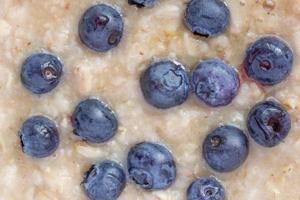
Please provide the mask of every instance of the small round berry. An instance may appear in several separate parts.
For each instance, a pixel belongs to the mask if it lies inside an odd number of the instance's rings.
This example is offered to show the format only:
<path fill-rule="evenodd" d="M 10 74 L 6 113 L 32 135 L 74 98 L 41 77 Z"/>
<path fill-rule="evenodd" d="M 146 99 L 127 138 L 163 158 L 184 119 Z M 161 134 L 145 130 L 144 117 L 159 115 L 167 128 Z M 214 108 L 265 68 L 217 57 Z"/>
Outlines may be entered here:
<path fill-rule="evenodd" d="M 293 63 L 293 53 L 289 46 L 282 40 L 276 37 L 270 36 L 261 38 L 252 44 L 248 49 L 246 53 L 246 57 L 244 63 L 245 70 L 248 76 L 252 79 L 263 85 L 271 86 L 279 83 L 286 79 L 290 73 L 292 69 Z"/>
<path fill-rule="evenodd" d="M 59 142 L 59 137 L 57 128 L 54 122 L 48 118 L 41 116 L 33 116 L 26 120 L 23 124 L 19 132 L 19 135 L 23 152 L 28 155 L 32 157 L 39 158 L 43 158 L 51 155 L 58 148 Z"/>
<path fill-rule="evenodd" d="M 24 87 L 30 91 L 35 94 L 43 94 L 49 92 L 55 88 L 59 84 L 63 71 L 63 66 L 59 59 L 55 56 L 47 53 L 38 53 L 30 56 L 23 62 L 21 70 L 21 80 Z"/>
<path fill-rule="evenodd" d="M 130 5 L 134 5 L 138 7 L 138 8 L 147 7 L 153 7 L 155 4 L 157 0 L 128 0 L 128 2 Z"/>
<path fill-rule="evenodd" d="M 240 84 L 238 74 L 235 69 L 229 66 L 222 61 L 218 59 L 211 59 L 202 62 L 198 64 L 192 73 L 191 82 L 192 87 L 194 92 L 200 101 L 204 102 L 207 106 L 215 107 L 224 106 L 230 104 L 236 95 L 237 95 Z"/>
<path fill-rule="evenodd" d="M 126 180 L 126 176 L 124 171 L 122 167 L 117 163 L 113 161 L 106 161 L 93 165 L 86 173 L 82 184 L 85 192 L 90 200 L 116 200 L 120 195 L 125 188 Z"/>
<path fill-rule="evenodd" d="M 186 101 L 189 93 L 189 80 L 188 75 L 184 67 L 180 64 L 176 62 L 169 60 L 166 60 L 152 63 L 142 75 L 140 79 L 140 83 L 143 94 L 146 101 L 153 106 L 161 109 L 165 109 L 173 107 L 181 104 Z"/>
<path fill-rule="evenodd" d="M 106 52 L 113 48 L 117 46 L 121 40 L 123 33 L 123 26 L 124 26 L 122 17 L 120 13 L 114 8 L 108 5 L 104 4 L 99 4 L 89 8 L 83 15 L 80 21 L 79 26 L 79 36 L 83 44 L 84 44 L 89 48 L 97 52 Z"/>
<path fill-rule="evenodd" d="M 127 159 L 129 176 L 136 184 L 143 188 L 147 190 L 158 190 L 167 188 L 175 181 L 176 177 L 176 166 L 172 154 L 164 146 L 154 143 L 147 142 L 143 142 L 138 144 L 131 148 Z"/>
<path fill-rule="evenodd" d="M 287 136 L 290 130 L 291 126 L 291 120 L 289 115 L 287 111 L 279 104 L 273 101 L 265 101 L 257 104 L 253 107 L 248 115 L 247 126 L 251 137 L 259 144 L 265 147 L 273 147 L 277 145 L 284 140 Z"/>
<path fill-rule="evenodd" d="M 230 12 L 223 0 L 191 0 L 188 4 L 186 9 L 185 16 L 184 20 L 186 25 L 190 30 L 194 34 L 206 37 L 216 36 L 226 31 L 226 30 L 230 23 Z"/>
<path fill-rule="evenodd" d="M 193 181 L 189 187 L 187 191 L 187 200 L 225 200 L 225 190 L 221 183 L 215 178 L 213 177 L 202 177 L 204 178 L 199 178 Z"/>
<path fill-rule="evenodd" d="M 72 122 L 74 130 L 73 129 L 74 134 L 87 141 L 93 143 L 102 143 L 107 141 L 113 137 L 116 133 L 118 128 L 118 122 L 116 117 L 112 110 L 104 103 L 96 99 L 88 99 L 79 103 L 76 108 L 72 116 Z"/>
<path fill-rule="evenodd" d="M 214 170 L 220 172 L 228 172 L 232 171 L 236 169 L 244 163 L 248 155 L 249 150 L 248 145 L 248 139 L 241 129 L 231 126 L 221 126 L 212 131 L 210 134 L 208 134 L 203 143 L 202 149 L 203 157 L 208 165 Z"/>

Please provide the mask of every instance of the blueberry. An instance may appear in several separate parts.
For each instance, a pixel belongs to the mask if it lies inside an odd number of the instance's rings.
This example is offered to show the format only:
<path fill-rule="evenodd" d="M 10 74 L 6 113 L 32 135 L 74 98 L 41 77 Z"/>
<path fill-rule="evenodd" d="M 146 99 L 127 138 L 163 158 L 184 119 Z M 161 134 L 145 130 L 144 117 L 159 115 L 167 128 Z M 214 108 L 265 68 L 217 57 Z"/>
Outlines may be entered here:
<path fill-rule="evenodd" d="M 291 126 L 291 120 L 289 115 L 287 111 L 279 104 L 273 101 L 265 101 L 257 104 L 252 108 L 248 116 L 247 124 L 250 135 L 257 143 L 265 147 L 272 147 L 277 145 L 281 142 L 286 138 L 290 130 Z"/>
<path fill-rule="evenodd" d="M 120 195 L 125 187 L 126 182 L 126 178 L 125 173 L 122 167 L 117 163 L 113 161 L 105 161 L 92 166 L 86 173 L 84 179 L 82 183 L 84 190 L 90 200 L 116 200 Z"/>
<path fill-rule="evenodd" d="M 128 170 L 130 178 L 138 185 L 143 188 L 147 190 L 156 190 L 165 189 L 169 187 L 175 180 L 176 176 L 176 166 L 172 154 L 166 148 L 161 145 L 149 142 L 144 142 L 138 144 L 131 148 L 127 158 L 128 166 Z"/>
<path fill-rule="evenodd" d="M 128 2 L 130 5 L 134 5 L 138 7 L 138 8 L 145 7 L 153 7 L 156 1 L 157 0 L 128 0 Z"/>
<path fill-rule="evenodd" d="M 191 82 L 193 90 L 198 98 L 199 100 L 203 102 L 209 106 L 215 107 L 228 105 L 233 99 L 237 94 L 240 85 L 238 73 L 235 70 L 235 69 L 229 66 L 222 61 L 217 59 L 210 59 L 198 64 L 192 73 Z"/>
<path fill-rule="evenodd" d="M 185 16 L 185 24 L 194 34 L 202 36 L 207 37 L 215 36 L 225 32 L 230 22 L 230 12 L 223 0 L 193 0 L 189 2 L 189 3 L 186 9 Z"/>
<path fill-rule="evenodd" d="M 225 190 L 221 183 L 215 178 L 213 177 L 206 177 L 202 178 L 199 178 L 192 182 L 187 191 L 187 200 L 225 200 Z"/>
<path fill-rule="evenodd" d="M 123 26 L 124 26 L 122 18 L 119 12 L 111 6 L 103 4 L 100 4 L 93 6 L 86 11 L 82 17 L 79 24 L 79 36 L 82 42 L 89 48 L 95 51 L 100 52 L 105 52 L 117 46 L 121 40 L 123 33 Z"/>
<path fill-rule="evenodd" d="M 251 45 L 248 49 L 246 53 L 246 57 L 244 63 L 245 70 L 248 76 L 252 79 L 263 85 L 269 85 L 269 86 L 277 84 L 283 81 L 290 73 L 292 69 L 293 63 L 293 52 L 286 43 L 282 40 L 276 37 L 268 36 L 269 37 L 264 37 L 258 40 Z"/>
<path fill-rule="evenodd" d="M 173 107 L 182 104 L 187 99 L 189 92 L 189 80 L 188 75 L 186 71 L 182 65 L 176 62 L 169 60 L 165 60 L 157 62 L 151 64 L 145 72 L 141 75 L 140 82 L 141 87 L 144 97 L 147 102 L 153 106 L 158 108 L 165 109 Z"/>
<path fill-rule="evenodd" d="M 72 123 L 74 128 L 73 132 L 84 140 L 93 143 L 102 143 L 107 141 L 113 137 L 116 134 L 118 126 L 118 122 L 112 110 L 104 103 L 96 99 L 88 99 L 79 103 L 76 108 L 72 116 Z"/>
<path fill-rule="evenodd" d="M 43 116 L 33 116 L 26 120 L 23 124 L 19 132 L 20 140 L 23 152 L 28 155 L 32 157 L 39 158 L 43 158 L 48 156 L 52 154 L 58 148 L 59 142 L 59 137 L 57 127 L 53 121 Z"/>
<path fill-rule="evenodd" d="M 44 53 L 38 53 L 30 56 L 23 62 L 21 70 L 21 81 L 25 88 L 26 88 L 33 93 L 38 94 L 43 94 L 51 91 L 57 86 L 60 81 L 62 74 L 63 70 L 63 66 L 59 59 L 55 56 L 50 54 Z"/>
<path fill-rule="evenodd" d="M 232 171 L 236 169 L 243 164 L 246 159 L 248 155 L 249 148 L 248 147 L 248 140 L 246 136 L 243 131 L 235 127 L 226 125 L 228 126 L 221 126 L 212 131 L 204 140 L 202 150 L 203 156 L 208 165 L 214 170 L 220 172 L 228 172 Z"/>

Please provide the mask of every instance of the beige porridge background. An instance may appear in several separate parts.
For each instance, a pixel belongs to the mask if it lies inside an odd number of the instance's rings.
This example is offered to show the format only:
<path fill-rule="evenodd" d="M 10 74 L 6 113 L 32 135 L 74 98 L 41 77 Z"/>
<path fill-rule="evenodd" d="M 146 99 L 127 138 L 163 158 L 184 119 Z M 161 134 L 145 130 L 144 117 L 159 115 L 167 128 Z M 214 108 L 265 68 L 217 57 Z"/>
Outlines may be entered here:
<path fill-rule="evenodd" d="M 160 142 L 166 145 L 173 153 L 176 159 L 178 170 L 177 181 L 167 191 L 145 192 L 129 182 L 119 200 L 185 200 L 185 189 L 193 179 L 199 176 L 214 175 L 220 179 L 226 188 L 228 200 L 300 200 L 299 184 L 300 180 L 300 86 L 300 2 L 296 0 L 274 0 L 275 8 L 266 5 L 265 0 L 227 0 L 232 16 L 231 25 L 227 33 L 213 39 L 205 39 L 193 36 L 183 25 L 182 21 L 184 9 L 188 0 L 162 0 L 152 9 L 138 9 L 128 5 L 126 0 L 0 0 L 0 166 L 0 200 L 82 200 L 86 198 L 81 189 L 80 184 L 83 174 L 91 164 L 104 159 L 113 159 L 126 166 L 126 158 L 129 147 L 138 142 L 146 140 Z M 288 80 L 274 87 L 260 88 L 253 82 L 246 80 L 241 69 L 242 84 L 238 96 L 230 106 L 212 110 L 198 102 L 193 95 L 181 106 L 164 111 L 159 111 L 146 104 L 140 92 L 138 81 L 139 75 L 151 59 L 166 57 L 176 58 L 190 69 L 199 61 L 207 58 L 220 57 L 240 70 L 245 50 L 250 42 L 265 34 L 275 34 L 285 39 L 294 50 L 295 58 L 294 69 Z M 221 124 L 233 124 L 245 130 L 245 118 L 249 110 L 256 102 L 270 97 L 275 98 L 285 105 L 292 117 L 292 129 L 287 139 L 278 147 L 270 149 L 261 148 L 250 139 L 250 154 L 245 164 L 233 173 L 218 174 L 208 170 L 200 156 L 200 145 L 208 131 Z M 125 30 L 123 39 L 119 47 L 105 54 L 98 54 L 90 51 L 79 42 L 77 35 L 77 27 L 80 16 L 88 7 L 98 2 L 107 2 L 120 8 L 125 20 Z M 80 141 L 73 135 L 69 118 L 76 104 L 89 96 L 98 97 L 109 103 L 118 115 L 120 126 L 117 136 L 104 145 L 89 145 Z M 59 56 L 64 64 L 64 75 L 61 83 L 53 92 L 39 97 L 31 94 L 22 87 L 19 78 L 20 65 L 27 56 L 43 49 L 52 52 Z M 54 119 L 59 127 L 61 142 L 58 150 L 49 158 L 37 160 L 27 157 L 21 152 L 17 132 L 23 121 L 33 114 L 44 114 Z"/>

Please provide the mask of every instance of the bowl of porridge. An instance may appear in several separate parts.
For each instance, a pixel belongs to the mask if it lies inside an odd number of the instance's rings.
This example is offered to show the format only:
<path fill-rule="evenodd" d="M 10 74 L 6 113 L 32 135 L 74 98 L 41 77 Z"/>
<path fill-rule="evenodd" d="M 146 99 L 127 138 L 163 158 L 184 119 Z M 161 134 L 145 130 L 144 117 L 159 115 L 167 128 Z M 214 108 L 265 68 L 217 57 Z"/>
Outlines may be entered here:
<path fill-rule="evenodd" d="M 49 0 L 45 1 L 31 0 L 2 0 L 0 4 L 0 95 L 0 165 L 0 199 L 13 200 L 68 200 L 258 200 L 271 200 L 300 199 L 298 184 L 300 177 L 300 137 L 299 133 L 300 107 L 300 70 L 299 65 L 300 43 L 300 3 L 296 0 L 100 0 Z"/>

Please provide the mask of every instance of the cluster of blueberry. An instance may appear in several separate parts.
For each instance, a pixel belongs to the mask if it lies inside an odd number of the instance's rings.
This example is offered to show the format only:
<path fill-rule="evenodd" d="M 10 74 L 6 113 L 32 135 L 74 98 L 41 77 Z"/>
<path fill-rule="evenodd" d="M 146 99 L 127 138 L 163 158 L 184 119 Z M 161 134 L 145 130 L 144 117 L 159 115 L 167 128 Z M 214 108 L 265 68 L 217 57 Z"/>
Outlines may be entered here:
<path fill-rule="evenodd" d="M 162 109 L 166 109 L 182 104 L 188 97 L 191 90 L 195 93 L 199 100 L 209 106 L 216 107 L 228 105 L 237 94 L 240 84 L 238 72 L 219 59 L 212 59 L 204 61 L 198 64 L 189 76 L 183 65 L 175 61 L 166 59 L 150 64 L 149 68 L 141 75 L 140 82 L 142 92 L 146 101 L 153 106 Z M 142 142 L 132 147 L 128 153 L 127 164 L 129 177 L 138 185 L 146 190 L 158 190 L 168 188 L 176 179 L 176 164 L 170 151 L 165 147 L 159 144 L 150 142 Z M 274 85 L 284 80 L 290 73 L 293 63 L 293 53 L 286 43 L 277 37 L 270 36 L 259 39 L 248 48 L 244 62 L 245 71 L 250 78 L 259 84 L 269 86 Z M 241 129 L 231 126 L 225 125 L 217 128 L 207 135 L 202 145 L 202 155 L 209 167 L 218 172 L 228 172 L 236 169 L 243 164 L 249 153 L 248 139 Z M 96 52 L 105 52 L 117 46 L 121 40 L 123 33 L 123 20 L 119 12 L 111 6 L 104 4 L 98 4 L 88 9 L 81 18 L 79 25 L 79 36 L 83 44 Z M 102 143 L 108 141 L 116 134 L 118 127 L 118 121 L 113 111 L 105 103 L 95 99 L 88 99 L 79 103 L 72 114 L 72 123 L 75 135 L 90 143 Z M 249 135 L 259 144 L 266 147 L 272 147 L 280 143 L 287 135 L 291 127 L 291 121 L 288 113 L 280 104 L 273 101 L 264 101 L 254 106 L 248 115 L 247 124 Z M 206 37 L 216 36 L 226 30 L 230 21 L 230 12 L 223 0 L 192 0 L 187 6 L 185 17 L 185 24 L 194 34 Z M 126 175 L 123 167 L 113 161 L 105 161 L 94 165 L 86 172 L 82 184 L 87 196 L 92 200 L 114 200 L 120 195 L 126 185 Z M 21 80 L 25 88 L 35 94 L 44 94 L 54 89 L 60 81 L 63 71 L 63 65 L 57 57 L 48 53 L 39 53 L 30 56 L 24 61 L 21 71 Z M 55 123 L 49 118 L 42 116 L 32 116 L 24 122 L 19 132 L 22 149 L 25 154 L 37 158 L 41 158 L 49 156 L 58 148 L 59 140 L 58 130 Z M 205 177 L 194 180 L 187 190 L 187 200 L 225 200 L 225 189 L 215 177 Z M 129 4 L 133 4 L 139 7 L 149 7 L 154 6 L 156 0 L 128 0 Z"/>

